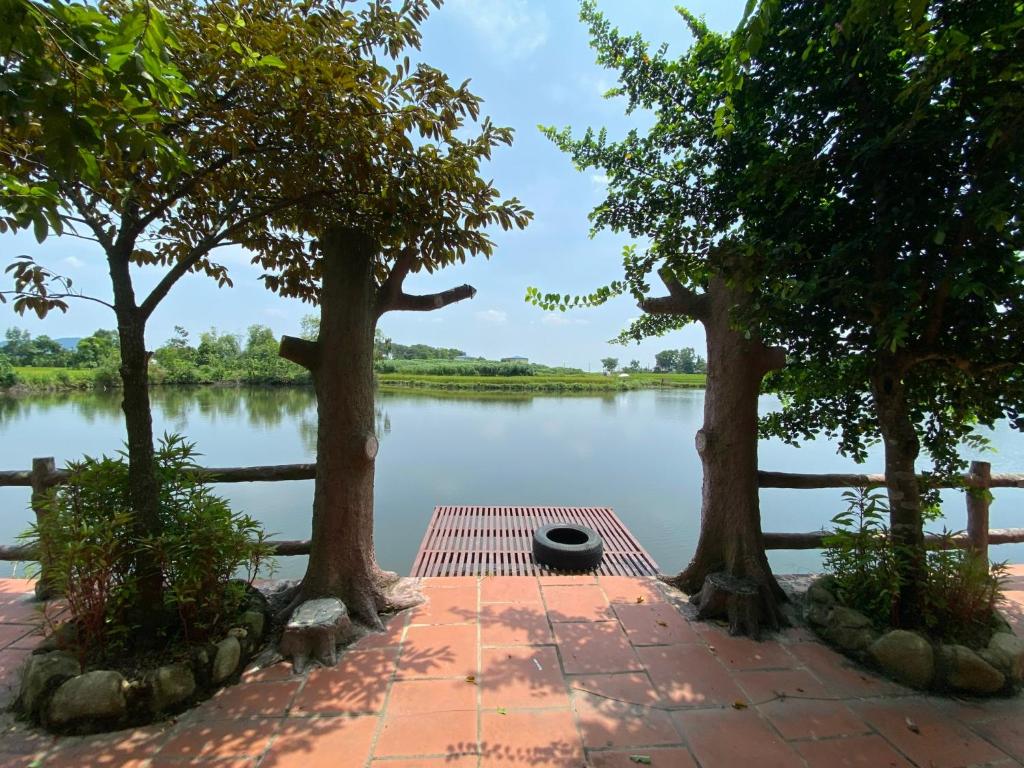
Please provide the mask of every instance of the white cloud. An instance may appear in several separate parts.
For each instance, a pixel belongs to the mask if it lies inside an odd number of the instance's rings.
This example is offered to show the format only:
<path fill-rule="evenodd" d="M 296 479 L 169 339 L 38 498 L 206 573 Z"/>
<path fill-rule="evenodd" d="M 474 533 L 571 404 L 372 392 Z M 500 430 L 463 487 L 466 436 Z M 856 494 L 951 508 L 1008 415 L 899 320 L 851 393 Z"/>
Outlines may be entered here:
<path fill-rule="evenodd" d="M 462 18 L 482 40 L 487 47 L 499 55 L 511 58 L 527 57 L 547 41 L 549 30 L 549 20 L 543 9 L 531 8 L 525 0 L 448 0 L 444 6 Z"/>
<path fill-rule="evenodd" d="M 479 321 L 496 325 L 502 325 L 508 322 L 508 314 L 504 311 L 492 309 L 482 311 L 476 312 L 475 316 Z"/>
<path fill-rule="evenodd" d="M 76 269 L 80 268 L 84 266 L 84 262 L 80 259 L 74 256 L 69 256 L 64 259 L 62 263 L 67 266 Z"/>
<path fill-rule="evenodd" d="M 591 321 L 581 318 L 569 316 L 562 313 L 557 313 L 553 312 L 545 315 L 540 321 L 546 325 L 558 327 L 570 325 L 585 325 Z"/>
<path fill-rule="evenodd" d="M 608 185 L 610 181 L 610 177 L 606 174 L 600 174 L 596 175 L 593 175 L 590 177 L 593 184 L 597 186 L 604 186 Z"/>
<path fill-rule="evenodd" d="M 265 315 L 271 317 L 284 319 L 289 317 L 289 315 L 286 311 L 282 309 L 277 307 L 272 306 L 270 307 L 266 307 L 263 311 Z"/>

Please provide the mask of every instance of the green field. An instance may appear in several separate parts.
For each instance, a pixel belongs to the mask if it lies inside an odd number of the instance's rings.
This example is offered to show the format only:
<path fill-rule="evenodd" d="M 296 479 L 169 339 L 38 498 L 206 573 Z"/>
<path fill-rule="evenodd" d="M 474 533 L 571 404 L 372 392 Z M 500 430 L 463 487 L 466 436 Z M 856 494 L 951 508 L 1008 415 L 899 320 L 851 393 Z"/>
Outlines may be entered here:
<path fill-rule="evenodd" d="M 485 391 L 618 391 L 655 388 L 701 388 L 705 387 L 706 377 L 702 374 L 660 374 L 650 373 L 630 374 L 628 378 L 620 378 L 616 375 L 609 376 L 593 373 L 588 374 L 508 376 L 470 376 L 412 375 L 405 373 L 378 373 L 377 378 L 381 386 L 447 390 L 455 389 Z"/>
<path fill-rule="evenodd" d="M 673 374 L 639 373 L 621 379 L 618 375 L 605 376 L 597 373 L 535 373 L 530 375 L 446 375 L 401 372 L 376 373 L 377 382 L 383 387 L 444 391 L 456 390 L 486 392 L 576 392 L 621 391 L 655 388 L 704 388 L 706 377 L 702 374 Z M 15 389 L 36 390 L 82 390 L 95 387 L 98 369 L 79 369 L 52 367 L 16 367 L 17 383 Z"/>
<path fill-rule="evenodd" d="M 19 385 L 31 389 L 88 389 L 94 385 L 97 369 L 79 369 L 56 367 L 13 367 Z"/>

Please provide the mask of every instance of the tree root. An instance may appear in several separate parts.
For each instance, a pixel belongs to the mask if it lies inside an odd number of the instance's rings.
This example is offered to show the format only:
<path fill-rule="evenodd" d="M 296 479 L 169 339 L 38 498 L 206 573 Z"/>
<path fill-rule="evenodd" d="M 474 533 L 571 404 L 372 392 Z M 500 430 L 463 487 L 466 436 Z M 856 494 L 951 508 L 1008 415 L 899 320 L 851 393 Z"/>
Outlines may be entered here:
<path fill-rule="evenodd" d="M 745 635 L 755 639 L 760 639 L 764 631 L 775 632 L 789 623 L 780 609 L 779 603 L 771 586 L 763 581 L 736 577 L 724 572 L 717 572 L 707 576 L 700 590 L 691 596 L 691 601 L 698 609 L 698 619 L 723 619 L 728 621 L 730 635 Z M 776 583 L 772 576 L 769 581 Z"/>

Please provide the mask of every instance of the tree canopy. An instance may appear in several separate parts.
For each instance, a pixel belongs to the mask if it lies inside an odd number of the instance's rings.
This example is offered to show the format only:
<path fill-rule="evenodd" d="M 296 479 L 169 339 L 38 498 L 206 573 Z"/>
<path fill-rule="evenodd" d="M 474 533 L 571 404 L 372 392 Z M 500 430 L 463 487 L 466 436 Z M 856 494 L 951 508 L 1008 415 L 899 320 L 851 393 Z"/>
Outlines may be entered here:
<path fill-rule="evenodd" d="M 901 4 L 871 0 L 763 3 L 752 18 L 759 31 L 730 98 L 731 110 L 721 128 L 730 138 L 716 183 L 735 190 L 742 211 L 744 256 L 733 276 L 755 292 L 746 314 L 790 350 L 790 367 L 776 379 L 786 408 L 766 422 L 768 431 L 791 441 L 821 432 L 840 435 L 841 450 L 861 460 L 869 443 L 884 440 L 894 535 L 902 554 L 901 620 L 909 626 L 920 619 L 918 587 L 924 579 L 921 490 L 913 474 L 921 445 L 928 451 L 935 471 L 948 473 L 964 464 L 958 448 L 977 426 L 1005 417 L 1024 429 L 1024 261 L 1024 175 L 1024 59 L 1021 55 L 1024 8 L 1011 0 L 965 3 L 948 0 Z"/>

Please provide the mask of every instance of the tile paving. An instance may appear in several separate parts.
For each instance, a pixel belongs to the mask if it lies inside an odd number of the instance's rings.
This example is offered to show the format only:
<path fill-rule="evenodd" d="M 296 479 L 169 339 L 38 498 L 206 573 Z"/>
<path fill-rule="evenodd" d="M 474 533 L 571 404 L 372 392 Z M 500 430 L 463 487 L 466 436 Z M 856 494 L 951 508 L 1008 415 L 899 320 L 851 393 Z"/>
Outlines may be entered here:
<path fill-rule="evenodd" d="M 938 699 L 916 694 L 853 665 L 796 628 L 763 643 L 730 637 L 715 625 L 697 624 L 678 595 L 647 578 L 548 577 L 425 578 L 426 605 L 392 618 L 384 632 L 364 638 L 342 655 L 336 667 L 294 675 L 286 664 L 246 672 L 241 682 L 175 719 L 149 727 L 84 738 L 56 738 L 18 724 L 9 713 L 0 717 L 0 768 L 182 768 L 187 765 L 214 768 L 500 768 L 627 768 L 641 755 L 659 768 L 778 768 L 1024 766 L 1024 698 L 984 701 Z M 0 579 L 0 706 L 12 701 L 39 616 L 29 597 L 30 582 Z M 1024 607 L 1024 566 L 1013 566 L 1007 612 L 1020 631 Z"/>

